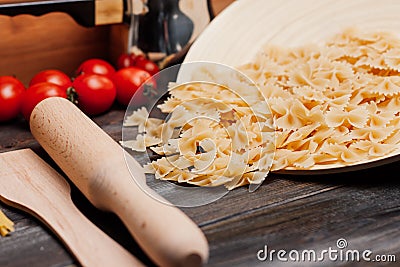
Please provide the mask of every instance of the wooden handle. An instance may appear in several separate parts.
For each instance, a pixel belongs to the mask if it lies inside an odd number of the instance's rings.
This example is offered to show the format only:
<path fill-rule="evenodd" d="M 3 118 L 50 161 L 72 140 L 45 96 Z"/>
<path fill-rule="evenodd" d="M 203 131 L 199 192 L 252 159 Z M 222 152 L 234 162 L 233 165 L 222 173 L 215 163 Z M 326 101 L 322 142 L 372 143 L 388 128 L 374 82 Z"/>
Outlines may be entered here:
<path fill-rule="evenodd" d="M 25 149 L 0 154 L 0 199 L 10 205 L 24 210 L 32 214 L 49 226 L 64 243 L 81 264 L 83 266 L 93 267 L 102 266 L 106 267 L 111 266 L 144 266 L 137 259 L 88 220 L 75 206 L 70 197 L 70 188 L 65 179 L 33 152 L 29 149 Z"/>
<path fill-rule="evenodd" d="M 131 176 L 131 172 L 135 175 L 135 179 L 143 181 L 145 177 L 141 165 L 132 159 L 134 166 L 129 170 L 125 163 L 124 150 L 109 136 L 69 101 L 61 98 L 50 98 L 41 102 L 33 111 L 30 120 L 31 132 L 52 158 L 96 207 L 115 212 L 122 220 L 146 253 L 160 266 L 200 266 L 208 260 L 208 246 L 206 238 L 199 228 L 180 210 L 175 207 L 161 203 L 142 191 Z"/>

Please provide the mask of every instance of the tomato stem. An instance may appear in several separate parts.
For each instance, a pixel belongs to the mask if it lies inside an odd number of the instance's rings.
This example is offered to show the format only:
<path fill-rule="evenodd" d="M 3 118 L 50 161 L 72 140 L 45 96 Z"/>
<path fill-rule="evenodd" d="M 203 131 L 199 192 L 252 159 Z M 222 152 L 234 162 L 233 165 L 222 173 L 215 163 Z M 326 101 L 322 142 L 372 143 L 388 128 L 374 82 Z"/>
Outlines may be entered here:
<path fill-rule="evenodd" d="M 73 87 L 69 87 L 67 90 L 67 99 L 76 105 L 78 105 L 78 98 L 79 98 L 78 94 L 77 94 L 75 89 Z"/>

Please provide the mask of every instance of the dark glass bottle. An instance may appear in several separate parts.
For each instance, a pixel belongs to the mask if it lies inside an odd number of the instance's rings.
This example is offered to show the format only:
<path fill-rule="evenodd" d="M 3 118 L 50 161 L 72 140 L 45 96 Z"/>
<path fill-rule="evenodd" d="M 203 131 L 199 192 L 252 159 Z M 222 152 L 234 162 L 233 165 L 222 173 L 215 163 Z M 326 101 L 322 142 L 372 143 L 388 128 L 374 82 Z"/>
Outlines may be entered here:
<path fill-rule="evenodd" d="M 159 52 L 167 54 L 175 53 L 181 50 L 188 42 L 192 36 L 194 25 L 191 19 L 182 12 L 179 8 L 179 0 L 149 0 L 148 3 L 149 12 L 140 18 L 139 27 L 139 33 L 138 46 L 145 52 Z"/>
<path fill-rule="evenodd" d="M 194 25 L 191 19 L 182 12 L 179 8 L 179 0 L 170 0 L 166 1 L 165 12 L 166 15 L 165 20 L 165 36 L 167 47 L 167 53 L 170 54 L 178 52 L 188 43 L 193 33 Z"/>
<path fill-rule="evenodd" d="M 164 8 L 166 1 L 162 0 L 149 0 L 147 4 L 149 11 L 144 15 L 140 16 L 139 23 L 139 29 L 138 44 L 139 48 L 146 52 L 158 52 L 167 53 L 167 50 L 164 35 L 164 21 L 165 17 Z"/>

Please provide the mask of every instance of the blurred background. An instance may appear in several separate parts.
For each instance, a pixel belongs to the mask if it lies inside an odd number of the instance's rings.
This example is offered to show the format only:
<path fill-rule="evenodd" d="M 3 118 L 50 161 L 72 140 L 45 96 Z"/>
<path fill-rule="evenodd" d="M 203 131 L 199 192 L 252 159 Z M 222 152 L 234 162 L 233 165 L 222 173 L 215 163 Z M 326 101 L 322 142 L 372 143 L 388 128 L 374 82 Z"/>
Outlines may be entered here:
<path fill-rule="evenodd" d="M 26 85 L 33 75 L 41 70 L 54 68 L 61 70 L 72 76 L 73 72 L 82 61 L 86 59 L 95 57 L 105 59 L 113 63 L 115 63 L 119 55 L 127 50 L 128 24 L 114 24 L 87 28 L 80 25 L 72 18 L 67 14 L 59 12 L 54 12 L 38 17 L 27 15 L 20 15 L 12 17 L 0 15 L 0 75 L 14 75 Z M 235 0 L 210 0 L 212 12 L 216 15 Z M 4 2 L 8 0 L 0 0 L 0 2 Z"/>

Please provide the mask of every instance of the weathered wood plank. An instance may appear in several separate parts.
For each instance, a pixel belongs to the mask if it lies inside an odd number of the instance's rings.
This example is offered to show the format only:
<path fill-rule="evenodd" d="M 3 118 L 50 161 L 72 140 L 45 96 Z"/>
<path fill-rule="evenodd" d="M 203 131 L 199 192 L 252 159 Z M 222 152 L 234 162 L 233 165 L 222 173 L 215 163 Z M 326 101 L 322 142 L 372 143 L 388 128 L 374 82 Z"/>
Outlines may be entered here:
<path fill-rule="evenodd" d="M 0 238 L 0 266 L 39 266 L 41 263 L 48 266 L 55 265 L 67 266 L 73 264 L 74 260 L 70 254 L 66 251 L 64 247 L 52 233 L 47 230 L 41 223 L 31 216 L 21 211 L 10 208 L 0 203 L 0 209 L 4 211 L 7 216 L 14 221 L 16 230 L 9 236 L 5 238 Z"/>
<path fill-rule="evenodd" d="M 322 250 L 331 247 L 336 248 L 336 240 L 343 237 L 348 241 L 349 249 L 356 249 L 362 251 L 366 249 L 372 250 L 374 254 L 396 254 L 398 259 L 400 252 L 400 202 L 398 198 L 400 191 L 400 183 L 396 178 L 400 166 L 392 163 L 390 166 L 349 174 L 314 177 L 314 183 L 300 178 L 290 180 L 285 176 L 281 181 L 283 190 L 276 186 L 264 185 L 256 193 L 259 197 L 245 202 L 249 207 L 241 212 L 206 224 L 203 228 L 211 245 L 210 266 L 265 266 L 267 263 L 258 261 L 255 254 L 266 245 L 271 249 L 299 250 L 308 249 Z M 305 188 L 332 184 L 324 190 L 306 193 L 307 188 L 302 192 L 298 192 L 298 196 L 275 202 L 271 202 L 275 195 L 290 193 L 290 188 L 301 182 L 308 184 Z M 208 208 L 211 213 L 215 209 L 219 209 L 221 213 L 233 209 L 235 205 L 241 205 L 240 201 L 235 202 L 228 197 L 219 203 L 211 204 Z M 365 175 L 372 173 L 376 175 L 385 171 L 387 175 L 382 179 L 371 179 L 377 175 L 365 180 Z M 359 266 L 376 266 L 376 263 L 361 262 Z M 329 266 L 344 263 L 327 261 L 324 265 Z M 274 261 L 272 265 L 268 262 L 268 266 L 279 266 L 284 264 Z M 204 221 L 207 216 L 203 215 L 200 220 Z M 266 205 L 259 205 L 263 200 Z M 280 193 L 272 192 L 280 189 Z"/>

